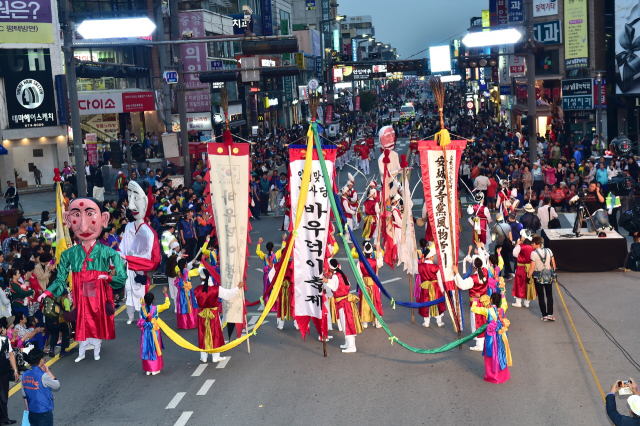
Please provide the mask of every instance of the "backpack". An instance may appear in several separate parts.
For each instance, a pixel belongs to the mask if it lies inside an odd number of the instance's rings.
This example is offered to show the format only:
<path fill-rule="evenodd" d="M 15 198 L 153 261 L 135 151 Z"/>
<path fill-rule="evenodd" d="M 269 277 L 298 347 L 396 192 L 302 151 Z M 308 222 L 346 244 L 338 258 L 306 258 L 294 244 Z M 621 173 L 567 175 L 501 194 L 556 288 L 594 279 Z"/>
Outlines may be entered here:
<path fill-rule="evenodd" d="M 542 269 L 544 270 L 536 272 L 539 283 L 544 285 L 548 284 L 552 284 L 554 279 L 556 275 L 554 270 L 547 268 Z M 547 256 L 548 252 L 547 249 L 544 249 L 544 258 L 537 249 L 536 252 L 541 259 L 544 265 L 546 265 Z"/>

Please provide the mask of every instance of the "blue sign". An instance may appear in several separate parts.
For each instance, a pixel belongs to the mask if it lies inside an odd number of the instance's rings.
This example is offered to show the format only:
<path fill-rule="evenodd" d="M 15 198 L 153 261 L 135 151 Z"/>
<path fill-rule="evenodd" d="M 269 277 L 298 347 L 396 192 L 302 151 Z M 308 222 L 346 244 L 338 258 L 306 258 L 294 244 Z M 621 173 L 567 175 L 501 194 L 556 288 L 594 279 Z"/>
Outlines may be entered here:
<path fill-rule="evenodd" d="M 271 0 L 263 0 L 262 4 L 263 18 L 263 32 L 265 36 L 273 36 L 273 26 L 272 9 Z"/>
<path fill-rule="evenodd" d="M 210 61 L 210 64 L 211 70 L 222 70 L 223 68 L 223 61 L 221 60 L 212 60 L 214 61 Z"/>
<path fill-rule="evenodd" d="M 178 81 L 178 75 L 177 71 L 165 71 L 164 74 L 164 78 L 167 84 L 176 84 Z"/>
<path fill-rule="evenodd" d="M 522 22 L 524 19 L 523 4 L 523 0 L 508 0 L 508 4 L 509 22 Z"/>
<path fill-rule="evenodd" d="M 59 125 L 66 125 L 70 124 L 68 118 L 69 104 L 67 94 L 66 79 L 65 75 L 55 75 L 55 87 L 58 111 Z"/>
<path fill-rule="evenodd" d="M 502 95 L 511 95 L 511 86 L 499 86 L 499 94 Z"/>
<path fill-rule="evenodd" d="M 232 19 L 232 23 L 234 35 L 240 35 L 245 34 L 247 25 L 247 23 L 244 18 L 244 14 L 233 14 L 228 16 Z M 255 13 L 251 15 L 251 20 L 249 23 L 249 30 L 257 35 L 262 35 L 263 29 L 261 16 Z"/>
<path fill-rule="evenodd" d="M 323 82 L 322 75 L 322 58 L 320 57 L 316 57 L 316 65 L 315 69 L 316 77 L 321 84 Z"/>
<path fill-rule="evenodd" d="M 358 61 L 358 40 L 354 38 L 353 40 L 352 38 L 352 60 L 354 61 Z"/>

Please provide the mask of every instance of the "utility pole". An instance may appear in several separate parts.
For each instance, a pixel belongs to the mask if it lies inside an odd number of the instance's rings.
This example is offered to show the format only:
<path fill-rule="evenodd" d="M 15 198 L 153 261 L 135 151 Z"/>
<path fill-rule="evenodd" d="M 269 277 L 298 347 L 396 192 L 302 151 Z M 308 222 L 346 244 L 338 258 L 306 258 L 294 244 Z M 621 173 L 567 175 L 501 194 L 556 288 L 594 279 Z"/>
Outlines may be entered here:
<path fill-rule="evenodd" d="M 172 133 L 171 102 L 171 100 L 169 84 L 164 79 L 162 83 L 164 102 L 164 121 L 167 133 Z M 157 37 L 158 41 L 165 41 L 164 20 L 163 21 L 162 0 L 156 0 L 155 4 L 156 10 Z M 158 46 L 161 71 L 164 73 L 170 64 L 169 56 L 170 46 Z"/>
<path fill-rule="evenodd" d="M 186 187 L 190 187 L 192 183 L 192 179 L 190 163 L 188 138 L 186 109 L 185 96 L 186 87 L 185 83 L 184 64 L 181 55 L 181 47 L 179 46 L 174 52 L 177 58 L 178 74 L 177 94 L 179 118 L 180 122 L 180 138 L 182 149 L 182 153 L 184 164 L 184 183 Z M 170 1 L 171 25 L 171 32 L 173 40 L 177 40 L 181 38 L 179 27 L 179 14 L 177 1 Z"/>
<path fill-rule="evenodd" d="M 535 59 L 535 39 L 533 21 L 533 0 L 527 0 L 526 20 L 527 32 L 527 40 L 524 45 L 527 52 L 526 61 L 526 66 L 528 110 L 527 119 L 529 150 L 530 161 L 532 164 L 537 161 L 537 137 L 536 94 Z"/>
<path fill-rule="evenodd" d="M 78 99 L 77 80 L 75 66 L 75 60 L 73 52 L 73 25 L 70 19 L 70 9 L 69 0 L 60 0 L 60 6 L 64 12 L 63 25 L 63 33 L 65 72 L 68 89 L 68 96 L 71 107 L 70 112 L 72 124 L 73 140 L 75 163 L 77 171 L 77 184 L 79 197 L 93 196 L 93 194 L 87 194 L 86 177 L 84 165 L 84 152 L 82 144 L 82 134 L 78 104 Z"/>

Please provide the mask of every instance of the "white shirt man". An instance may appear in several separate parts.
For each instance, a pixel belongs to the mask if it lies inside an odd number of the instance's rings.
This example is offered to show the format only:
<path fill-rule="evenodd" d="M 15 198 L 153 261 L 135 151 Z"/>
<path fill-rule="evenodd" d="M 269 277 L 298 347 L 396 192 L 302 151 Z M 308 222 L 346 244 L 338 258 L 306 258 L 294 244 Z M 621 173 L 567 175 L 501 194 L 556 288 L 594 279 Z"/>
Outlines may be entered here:
<path fill-rule="evenodd" d="M 541 225 L 541 229 L 548 229 L 548 224 L 551 219 L 558 218 L 557 212 L 554 207 L 549 204 L 543 206 L 538 208 L 538 212 L 537 215 L 540 221 Z"/>

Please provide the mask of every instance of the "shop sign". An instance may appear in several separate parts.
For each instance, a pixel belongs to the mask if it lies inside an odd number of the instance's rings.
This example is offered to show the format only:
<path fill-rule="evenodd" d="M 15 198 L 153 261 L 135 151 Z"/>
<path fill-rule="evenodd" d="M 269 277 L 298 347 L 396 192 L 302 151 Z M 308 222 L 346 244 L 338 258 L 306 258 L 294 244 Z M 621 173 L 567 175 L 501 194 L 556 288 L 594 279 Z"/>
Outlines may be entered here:
<path fill-rule="evenodd" d="M 187 131 L 212 131 L 211 112 L 205 113 L 187 113 Z M 178 114 L 174 114 L 172 117 L 172 127 L 174 132 L 180 132 L 180 119 Z"/>
<path fill-rule="evenodd" d="M 533 16 L 536 17 L 558 15 L 558 0 L 533 0 Z"/>
<path fill-rule="evenodd" d="M 284 89 L 285 101 L 288 102 L 292 102 L 293 100 L 293 83 L 291 75 L 286 77 L 284 77 Z"/>
<path fill-rule="evenodd" d="M 78 96 L 78 107 L 80 111 L 80 115 L 87 115 L 107 113 L 118 113 L 133 112 L 152 111 L 156 110 L 153 92 L 124 92 L 80 93 Z"/>
<path fill-rule="evenodd" d="M 508 0 L 509 18 L 510 23 L 518 22 L 522 22 L 524 19 L 523 4 L 523 0 Z"/>
<path fill-rule="evenodd" d="M 54 86 L 54 77 L 52 73 L 49 49 L 5 49 L 0 57 L 0 74 L 4 79 L 5 96 L 9 128 L 13 129 L 56 126 L 57 120 Z"/>
<path fill-rule="evenodd" d="M 575 110 L 589 110 L 593 109 L 593 81 L 589 78 L 584 79 L 562 80 L 562 107 L 564 111 Z"/>
<path fill-rule="evenodd" d="M 545 45 L 553 45 L 562 43 L 562 31 L 561 20 L 552 21 L 537 23 L 534 24 L 534 36 L 536 41 Z"/>
<path fill-rule="evenodd" d="M 587 12 L 587 0 L 573 0 L 565 2 L 564 7 L 565 53 L 565 69 L 580 68 L 588 68 L 589 45 L 588 43 Z"/>

